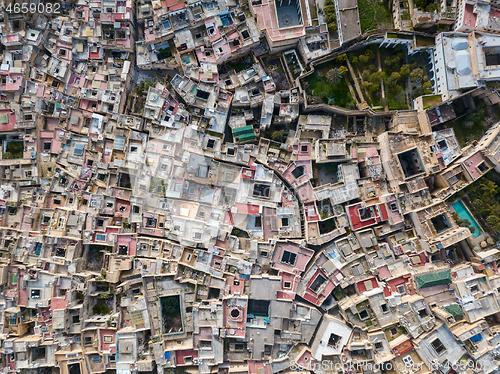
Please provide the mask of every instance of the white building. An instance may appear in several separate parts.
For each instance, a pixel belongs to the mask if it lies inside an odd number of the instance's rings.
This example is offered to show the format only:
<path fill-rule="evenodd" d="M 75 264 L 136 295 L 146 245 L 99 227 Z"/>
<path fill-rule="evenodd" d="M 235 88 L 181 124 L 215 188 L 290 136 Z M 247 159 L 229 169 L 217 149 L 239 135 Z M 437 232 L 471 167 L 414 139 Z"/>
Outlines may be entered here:
<path fill-rule="evenodd" d="M 340 355 L 344 347 L 348 342 L 352 332 L 352 329 L 339 320 L 325 313 L 321 322 L 320 326 L 312 343 L 311 348 L 313 355 L 316 360 L 322 360 L 323 355 L 324 356 Z"/>
<path fill-rule="evenodd" d="M 477 73 L 473 74 L 475 69 L 476 73 L 478 68 L 473 69 L 473 58 L 475 54 L 468 35 L 463 33 L 441 33 L 436 38 L 436 47 L 434 55 L 435 63 L 435 76 L 437 89 L 437 93 L 442 94 L 444 100 L 460 95 L 462 89 L 475 88 L 478 84 Z"/>

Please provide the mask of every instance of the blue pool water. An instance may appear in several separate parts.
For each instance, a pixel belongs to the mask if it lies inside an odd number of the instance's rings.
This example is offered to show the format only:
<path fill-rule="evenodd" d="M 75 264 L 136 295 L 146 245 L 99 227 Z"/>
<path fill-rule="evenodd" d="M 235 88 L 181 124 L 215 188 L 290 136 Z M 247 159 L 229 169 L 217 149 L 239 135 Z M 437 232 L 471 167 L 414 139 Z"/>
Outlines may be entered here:
<path fill-rule="evenodd" d="M 472 235 L 474 236 L 472 237 L 477 237 L 482 234 L 482 230 L 475 219 L 474 218 L 461 200 L 459 200 L 452 205 L 453 208 L 457 213 L 461 219 L 466 219 L 470 222 L 472 227 L 475 227 L 475 231 Z"/>

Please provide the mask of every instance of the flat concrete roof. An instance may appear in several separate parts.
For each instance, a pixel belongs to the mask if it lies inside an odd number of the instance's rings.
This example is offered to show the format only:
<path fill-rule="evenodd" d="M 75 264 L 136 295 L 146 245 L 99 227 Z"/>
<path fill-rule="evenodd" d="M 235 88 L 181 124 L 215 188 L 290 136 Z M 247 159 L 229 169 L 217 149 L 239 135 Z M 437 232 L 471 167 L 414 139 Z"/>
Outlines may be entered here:
<path fill-rule="evenodd" d="M 337 1 L 338 5 L 338 9 L 341 11 L 342 10 L 348 9 L 357 8 L 357 0 L 339 0 Z"/>
<path fill-rule="evenodd" d="M 343 10 L 339 11 L 340 19 L 339 25 L 342 29 L 343 39 L 344 42 L 351 39 L 358 37 L 361 33 L 359 17 L 358 8 Z"/>

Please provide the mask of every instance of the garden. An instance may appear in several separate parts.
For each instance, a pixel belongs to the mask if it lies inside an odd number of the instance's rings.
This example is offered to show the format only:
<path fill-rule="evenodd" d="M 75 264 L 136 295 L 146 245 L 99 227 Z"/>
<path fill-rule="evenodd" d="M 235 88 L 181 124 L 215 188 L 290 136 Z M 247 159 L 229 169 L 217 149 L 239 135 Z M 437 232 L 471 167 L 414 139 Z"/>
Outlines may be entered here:
<path fill-rule="evenodd" d="M 483 177 L 483 179 L 469 186 L 458 194 L 459 197 L 464 197 L 463 201 L 467 203 L 469 209 L 482 228 L 497 240 L 500 232 L 500 176 L 496 171 L 492 170 Z M 460 222 L 459 220 L 458 225 L 463 226 L 470 222 Z"/>
<path fill-rule="evenodd" d="M 304 79 L 303 84 L 308 99 L 308 103 L 313 104 L 317 104 L 322 103 L 334 105 L 350 109 L 356 109 L 356 100 L 353 96 L 354 92 L 349 76 L 345 58 L 341 55 L 336 59 L 326 63 L 316 66 L 315 71 Z"/>
<path fill-rule="evenodd" d="M 4 151 L 2 155 L 2 159 L 16 159 L 23 158 L 24 145 L 24 141 L 14 140 L 13 140 L 4 141 L 8 144 L 4 145 Z"/>
<path fill-rule="evenodd" d="M 233 70 L 237 73 L 250 68 L 253 66 L 253 61 L 250 55 L 247 55 L 247 56 L 234 60 L 227 62 L 223 65 L 223 69 L 219 69 L 219 74 L 224 74 L 225 72 L 229 72 Z"/>
<path fill-rule="evenodd" d="M 431 83 L 428 81 L 426 72 L 420 67 L 422 63 L 422 56 L 417 56 L 419 61 L 413 61 L 414 57 L 408 56 L 403 46 L 399 45 L 393 48 L 379 48 L 376 44 L 356 53 L 349 54 L 355 72 L 360 82 L 367 101 L 374 109 L 403 110 L 408 109 L 409 103 L 413 97 L 417 97 L 426 94 L 431 94 Z"/>
<path fill-rule="evenodd" d="M 165 334 L 181 332 L 183 331 L 183 327 L 181 311 L 180 295 L 174 295 L 172 296 L 166 296 L 160 298 L 162 316 L 163 328 L 163 333 Z"/>
<path fill-rule="evenodd" d="M 387 4 L 379 0 L 357 0 L 359 16 L 360 20 L 361 32 L 363 34 L 368 31 L 372 30 L 381 29 L 392 29 L 392 14 Z"/>
<path fill-rule="evenodd" d="M 114 300 L 113 295 L 108 293 L 101 293 L 98 297 L 95 303 L 92 308 L 92 311 L 94 315 L 106 315 L 111 313 Z"/>
<path fill-rule="evenodd" d="M 169 41 L 167 43 L 163 45 L 158 47 L 158 60 L 161 61 L 168 58 L 172 57 L 172 46 Z"/>
<path fill-rule="evenodd" d="M 432 85 L 428 77 L 430 73 L 426 67 L 427 53 L 418 53 L 409 57 L 404 46 L 400 45 L 393 48 L 381 48 L 377 45 L 371 45 L 361 49 L 341 55 L 330 61 L 317 66 L 312 74 L 303 79 L 303 87 L 311 104 L 324 103 L 350 109 L 356 108 L 356 104 L 366 104 L 376 111 L 399 110 L 405 110 L 409 108 L 414 97 L 431 94 Z"/>
<path fill-rule="evenodd" d="M 414 7 L 422 11 L 429 12 L 440 11 L 440 6 L 438 1 L 434 0 L 414 0 L 413 3 Z"/>
<path fill-rule="evenodd" d="M 466 115 L 455 119 L 446 123 L 446 128 L 453 128 L 457 139 L 461 147 L 464 147 L 470 140 L 477 140 L 481 138 L 489 127 L 500 119 L 500 108 L 497 106 L 486 106 L 482 101 L 475 99 L 475 104 L 476 106 L 474 110 Z"/>
<path fill-rule="evenodd" d="M 335 7 L 333 4 L 332 0 L 325 0 L 325 6 L 322 10 L 325 16 L 325 21 L 327 24 L 328 29 L 330 33 L 337 31 L 337 22 L 336 18 Z"/>

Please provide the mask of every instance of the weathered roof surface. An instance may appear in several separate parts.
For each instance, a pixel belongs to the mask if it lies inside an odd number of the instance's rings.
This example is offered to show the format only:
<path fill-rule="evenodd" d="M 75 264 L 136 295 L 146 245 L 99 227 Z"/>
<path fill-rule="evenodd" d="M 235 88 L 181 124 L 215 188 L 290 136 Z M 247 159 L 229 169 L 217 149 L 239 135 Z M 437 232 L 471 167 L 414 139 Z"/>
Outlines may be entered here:
<path fill-rule="evenodd" d="M 455 303 L 453 304 L 451 304 L 444 307 L 446 311 L 453 315 L 453 317 L 457 318 L 458 317 L 462 317 L 463 315 L 462 311 L 459 305 Z"/>
<path fill-rule="evenodd" d="M 451 277 L 450 270 L 445 270 L 433 273 L 429 273 L 416 276 L 416 281 L 419 288 L 424 288 L 451 283 Z"/>

